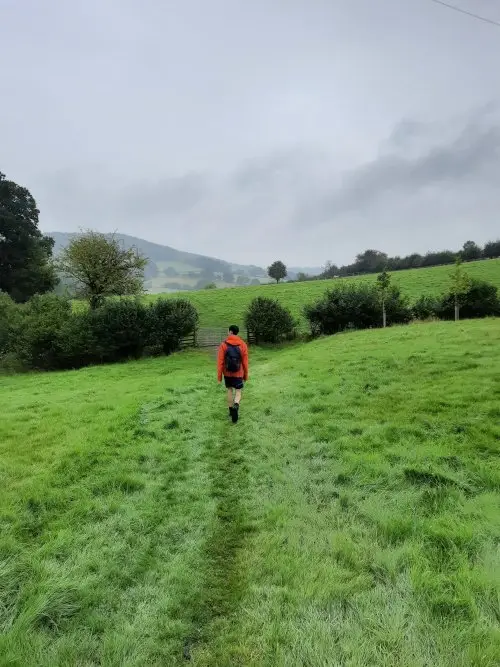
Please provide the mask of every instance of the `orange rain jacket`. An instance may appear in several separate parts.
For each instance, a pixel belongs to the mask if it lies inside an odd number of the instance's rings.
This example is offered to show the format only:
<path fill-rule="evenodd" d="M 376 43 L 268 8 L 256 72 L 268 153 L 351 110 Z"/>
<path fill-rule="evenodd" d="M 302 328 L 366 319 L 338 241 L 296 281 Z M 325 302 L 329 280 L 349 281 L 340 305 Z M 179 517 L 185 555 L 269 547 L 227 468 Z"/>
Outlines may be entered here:
<path fill-rule="evenodd" d="M 217 365 L 218 381 L 220 382 L 223 376 L 228 377 L 233 377 L 242 378 L 246 381 L 248 378 L 248 349 L 246 343 L 238 336 L 230 334 L 226 340 L 220 346 L 218 352 L 218 360 Z M 241 358 L 241 365 L 239 370 L 235 372 L 229 372 L 224 368 L 225 360 L 225 356 L 227 348 L 226 342 L 232 345 L 236 345 L 240 346 Z"/>

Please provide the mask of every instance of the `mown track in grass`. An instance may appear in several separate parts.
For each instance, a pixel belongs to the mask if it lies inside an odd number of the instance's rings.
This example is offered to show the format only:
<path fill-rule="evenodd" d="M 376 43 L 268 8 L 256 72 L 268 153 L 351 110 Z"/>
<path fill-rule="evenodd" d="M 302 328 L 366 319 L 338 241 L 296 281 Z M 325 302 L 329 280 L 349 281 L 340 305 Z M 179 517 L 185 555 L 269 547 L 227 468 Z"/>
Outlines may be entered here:
<path fill-rule="evenodd" d="M 245 571 L 239 559 L 240 552 L 251 525 L 245 506 L 245 498 L 248 492 L 248 465 L 245 457 L 247 440 L 245 427 L 240 428 L 228 422 L 218 429 L 218 438 L 209 439 L 206 453 L 207 463 L 210 479 L 210 494 L 215 502 L 215 510 L 211 519 L 207 537 L 203 549 L 203 586 L 190 614 L 193 632 L 185 641 L 184 654 L 187 659 L 191 659 L 195 650 L 198 662 L 207 659 L 206 646 L 225 633 L 237 611 L 245 589 Z M 217 419 L 221 417 L 222 411 L 217 409 Z"/>

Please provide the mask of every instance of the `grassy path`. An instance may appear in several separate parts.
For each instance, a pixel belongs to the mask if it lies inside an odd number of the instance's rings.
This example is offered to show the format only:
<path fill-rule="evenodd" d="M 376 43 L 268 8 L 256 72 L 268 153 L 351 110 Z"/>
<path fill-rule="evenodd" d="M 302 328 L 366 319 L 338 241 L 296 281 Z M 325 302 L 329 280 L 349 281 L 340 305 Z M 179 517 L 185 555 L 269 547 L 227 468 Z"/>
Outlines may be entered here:
<path fill-rule="evenodd" d="M 207 459 L 210 478 L 210 495 L 215 501 L 215 510 L 211 522 L 202 560 L 204 577 L 201 594 L 193 609 L 192 615 L 193 635 L 186 640 L 184 651 L 184 658 L 192 659 L 193 648 L 199 655 L 198 661 L 202 660 L 206 645 L 224 634 L 241 600 L 245 586 L 245 574 L 239 558 L 249 526 L 243 499 L 247 492 L 248 479 L 248 466 L 245 459 L 247 439 L 244 430 L 236 430 L 234 426 L 228 422 L 219 427 L 217 439 L 211 442 L 207 452 Z M 224 413 L 218 404 L 215 420 L 220 421 Z"/>
<path fill-rule="evenodd" d="M 21 667 L 183 665 L 202 667 L 340 666 L 409 667 L 495 667 L 500 661 L 500 517 L 499 428 L 500 324 L 492 321 L 426 325 L 345 335 L 280 351 L 255 351 L 238 427 L 226 419 L 223 392 L 214 386 L 214 363 L 207 355 L 195 354 L 63 374 L 0 378 L 3 405 L 0 440 L 0 665 Z"/>
<path fill-rule="evenodd" d="M 500 341 L 499 322 L 468 323 L 454 330 L 448 325 L 425 328 L 394 329 L 377 336 L 367 332 L 312 344 L 305 355 L 302 347 L 275 357 L 270 352 L 261 356 L 245 414 L 252 442 L 256 442 L 255 456 L 250 456 L 250 484 L 246 507 L 254 528 L 244 542 L 240 557 L 246 580 L 243 598 L 223 633 L 214 633 L 201 654 L 195 654 L 195 665 L 320 666 L 494 666 L 500 661 L 499 552 L 500 519 L 497 509 L 500 497 L 498 403 L 499 361 L 495 352 Z"/>

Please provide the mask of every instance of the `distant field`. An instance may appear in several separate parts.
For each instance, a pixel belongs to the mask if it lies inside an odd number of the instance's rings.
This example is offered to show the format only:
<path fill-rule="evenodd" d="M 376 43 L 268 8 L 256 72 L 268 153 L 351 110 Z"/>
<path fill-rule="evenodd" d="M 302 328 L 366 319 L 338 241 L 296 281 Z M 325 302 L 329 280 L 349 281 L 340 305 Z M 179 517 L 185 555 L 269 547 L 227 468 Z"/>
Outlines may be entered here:
<path fill-rule="evenodd" d="M 236 427 L 228 422 L 224 393 L 215 383 L 213 358 L 199 352 L 75 372 L 1 377 L 2 413 L 0 424 L 0 665 L 15 667 L 128 667 L 192 665 L 198 667 L 497 667 L 500 663 L 500 470 L 498 464 L 500 437 L 500 320 L 424 324 L 343 335 L 278 350 L 251 350 L 251 375 L 243 401 L 241 421 Z"/>
<path fill-rule="evenodd" d="M 199 311 L 201 326 L 224 326 L 230 322 L 242 323 L 245 311 L 251 300 L 257 296 L 267 296 L 277 299 L 291 310 L 295 317 L 302 319 L 302 310 L 305 305 L 321 297 L 326 290 L 341 279 L 326 281 L 316 281 L 275 285 L 267 285 L 229 289 L 207 290 L 170 294 L 165 296 L 178 296 L 189 299 Z M 403 291 L 413 301 L 423 294 L 439 295 L 449 288 L 449 277 L 452 267 L 443 266 L 432 268 L 393 272 L 393 282 L 399 285 Z M 488 281 L 494 284 L 500 289 L 500 259 L 467 263 L 465 267 L 470 276 Z M 376 279 L 374 275 L 342 279 L 372 282 Z M 151 295 L 146 298 L 157 298 L 157 295 Z"/>

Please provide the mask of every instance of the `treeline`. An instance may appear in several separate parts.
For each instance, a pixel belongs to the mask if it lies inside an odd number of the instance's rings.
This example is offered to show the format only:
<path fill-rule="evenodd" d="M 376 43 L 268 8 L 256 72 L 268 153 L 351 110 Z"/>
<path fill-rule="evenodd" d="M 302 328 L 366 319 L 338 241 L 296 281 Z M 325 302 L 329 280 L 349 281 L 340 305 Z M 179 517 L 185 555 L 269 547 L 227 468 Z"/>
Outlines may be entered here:
<path fill-rule="evenodd" d="M 193 305 L 186 300 L 160 299 L 148 305 L 137 299 L 125 299 L 109 300 L 96 309 L 87 308 L 74 312 L 70 300 L 53 294 L 35 296 L 23 304 L 16 304 L 6 293 L 0 293 L 0 368 L 5 371 L 16 372 L 32 370 L 53 370 L 74 369 L 97 364 L 112 363 L 149 356 L 167 355 L 178 350 L 184 337 L 193 332 L 197 324 L 198 314 Z"/>
<path fill-rule="evenodd" d="M 370 249 L 358 255 L 354 263 L 339 267 L 327 261 L 324 271 L 318 276 L 307 276 L 301 273 L 297 280 L 327 279 L 361 274 L 378 273 L 384 270 L 393 271 L 447 265 L 451 265 L 456 261 L 457 257 L 466 262 L 483 259 L 492 259 L 500 257 L 500 240 L 487 242 L 483 248 L 473 241 L 467 241 L 460 251 L 445 250 L 428 252 L 424 255 L 415 253 L 402 257 L 398 256 L 390 257 L 384 252 Z"/>

